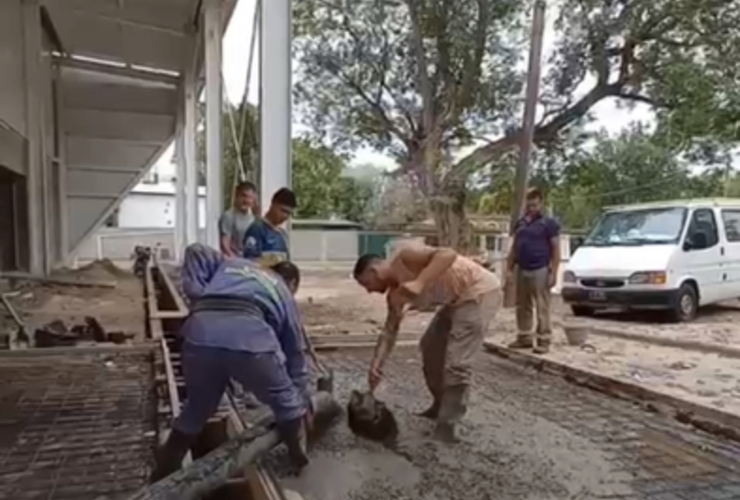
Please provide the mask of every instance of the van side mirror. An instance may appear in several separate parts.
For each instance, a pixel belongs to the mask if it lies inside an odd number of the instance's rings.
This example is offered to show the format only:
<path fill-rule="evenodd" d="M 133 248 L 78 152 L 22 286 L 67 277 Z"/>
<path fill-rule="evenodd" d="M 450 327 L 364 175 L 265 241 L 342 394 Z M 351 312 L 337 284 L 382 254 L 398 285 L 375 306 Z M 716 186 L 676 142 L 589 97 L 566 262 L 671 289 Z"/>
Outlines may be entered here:
<path fill-rule="evenodd" d="M 684 251 L 689 251 L 695 249 L 699 250 L 707 248 L 708 244 L 708 239 L 707 234 L 702 231 L 698 231 L 686 236 L 683 247 Z"/>

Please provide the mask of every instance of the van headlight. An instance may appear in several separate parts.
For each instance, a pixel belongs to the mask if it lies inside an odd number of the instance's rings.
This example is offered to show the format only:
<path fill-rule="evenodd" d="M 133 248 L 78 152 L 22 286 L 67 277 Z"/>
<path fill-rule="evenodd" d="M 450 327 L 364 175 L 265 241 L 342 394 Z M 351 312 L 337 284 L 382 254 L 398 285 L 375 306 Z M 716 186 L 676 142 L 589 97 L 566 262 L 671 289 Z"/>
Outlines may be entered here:
<path fill-rule="evenodd" d="M 645 271 L 641 272 L 637 272 L 631 275 L 628 280 L 630 284 L 647 284 L 662 285 L 667 282 L 667 275 L 665 271 Z"/>
<path fill-rule="evenodd" d="M 575 283 L 576 281 L 576 274 L 571 271 L 565 271 L 563 275 L 563 281 L 566 283 Z"/>

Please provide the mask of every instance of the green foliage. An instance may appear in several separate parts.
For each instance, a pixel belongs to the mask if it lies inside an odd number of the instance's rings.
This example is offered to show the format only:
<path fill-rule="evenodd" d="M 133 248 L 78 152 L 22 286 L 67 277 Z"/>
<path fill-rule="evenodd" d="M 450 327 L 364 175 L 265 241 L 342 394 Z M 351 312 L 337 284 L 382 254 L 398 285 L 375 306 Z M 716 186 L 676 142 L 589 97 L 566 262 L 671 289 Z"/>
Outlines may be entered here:
<path fill-rule="evenodd" d="M 612 137 L 604 132 L 596 134 L 588 144 L 566 149 L 560 157 L 539 158 L 531 183 L 543 187 L 547 195 L 547 205 L 571 229 L 587 229 L 603 207 L 608 206 L 669 199 L 731 195 L 731 189 L 740 189 L 740 182 L 725 181 L 727 166 L 722 164 L 700 165 L 690 161 L 668 145 L 660 134 L 653 133 L 640 124 L 635 124 Z"/>
<path fill-rule="evenodd" d="M 337 217 L 359 222 L 364 222 L 368 204 L 373 194 L 371 182 L 364 182 L 345 176 L 347 165 L 346 158 L 336 154 L 329 148 L 308 139 L 295 139 L 293 143 L 293 187 L 298 198 L 299 205 L 296 216 L 303 218 L 324 218 Z"/>
<path fill-rule="evenodd" d="M 347 168 L 347 158 L 336 154 L 329 148 L 307 139 L 293 139 L 293 186 L 299 201 L 297 216 L 304 218 L 321 218 L 338 217 L 364 223 L 367 206 L 374 194 L 372 178 L 360 181 L 344 175 Z M 233 202 L 234 186 L 244 179 L 259 185 L 259 150 L 257 139 L 259 127 L 257 109 L 250 105 L 244 114 L 236 107 L 226 108 L 223 117 L 223 139 L 224 143 L 223 172 L 224 205 L 227 209 Z M 197 139 L 201 179 L 205 178 L 205 129 L 201 129 Z M 242 159 L 243 174 L 240 174 L 239 155 Z M 263 205 L 269 200 L 261 200 Z"/>

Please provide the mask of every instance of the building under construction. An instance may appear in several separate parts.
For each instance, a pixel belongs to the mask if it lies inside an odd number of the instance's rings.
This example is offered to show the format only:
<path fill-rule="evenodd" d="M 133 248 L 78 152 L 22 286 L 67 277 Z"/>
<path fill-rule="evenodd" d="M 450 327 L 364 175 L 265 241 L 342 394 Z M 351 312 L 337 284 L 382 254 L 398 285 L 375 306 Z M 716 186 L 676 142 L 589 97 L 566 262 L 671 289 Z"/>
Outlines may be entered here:
<path fill-rule="evenodd" d="M 64 270 L 81 244 L 103 224 L 121 200 L 174 140 L 177 153 L 177 248 L 197 240 L 196 103 L 202 94 L 205 104 L 207 203 L 206 241 L 215 246 L 221 200 L 221 39 L 237 0 L 0 0 L 0 269 L 3 274 L 3 348 L 0 352 L 0 499 L 251 498 L 287 498 L 296 494 L 308 500 L 384 499 L 740 499 L 740 425 L 736 417 L 572 370 L 561 370 L 543 360 L 525 359 L 494 345 L 477 360 L 474 400 L 461 444 L 440 445 L 428 438 L 429 424 L 411 413 L 423 405 L 424 392 L 416 348 L 400 346 L 387 368 L 385 397 L 397 413 L 401 435 L 392 447 L 355 438 L 341 421 L 316 443 L 311 464 L 300 477 L 290 477 L 281 467 L 281 455 L 259 425 L 266 418 L 260 409 L 247 409 L 238 390 L 230 391 L 184 465 L 180 481 L 146 489 L 155 446 L 162 441 L 184 397 L 176 332 L 188 309 L 177 288 L 177 271 L 143 259 L 135 275 L 100 262 L 75 271 Z M 260 13 L 261 149 L 261 192 L 263 200 L 290 180 L 290 0 L 263 0 Z M 363 385 L 369 354 L 367 337 L 346 335 L 340 340 L 315 338 L 327 365 L 334 369 L 336 398 L 345 403 L 350 390 Z M 208 452 L 241 435 L 240 449 L 259 451 L 222 464 L 194 482 L 188 471 L 201 467 Z M 418 338 L 410 334 L 401 344 L 414 344 Z"/>

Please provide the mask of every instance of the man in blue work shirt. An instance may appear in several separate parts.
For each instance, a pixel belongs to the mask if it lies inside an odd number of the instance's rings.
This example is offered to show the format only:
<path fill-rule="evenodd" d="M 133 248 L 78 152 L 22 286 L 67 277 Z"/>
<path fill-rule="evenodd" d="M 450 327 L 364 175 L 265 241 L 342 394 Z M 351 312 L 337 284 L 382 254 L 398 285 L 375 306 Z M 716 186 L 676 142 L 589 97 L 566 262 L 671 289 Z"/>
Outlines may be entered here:
<path fill-rule="evenodd" d="M 217 410 L 227 385 L 233 379 L 272 409 L 279 432 L 287 447 L 294 466 L 301 468 L 308 463 L 304 445 L 306 426 L 310 425 L 311 409 L 309 389 L 309 374 L 305 353 L 306 345 L 297 305 L 293 297 L 300 280 L 298 268 L 285 260 L 268 270 L 241 258 L 228 259 L 214 249 L 195 243 L 186 249 L 183 267 L 183 289 L 191 301 L 191 311 L 180 331 L 183 341 L 182 360 L 187 396 L 182 412 L 175 420 L 171 434 L 157 457 L 157 464 L 151 476 L 153 482 L 165 477 L 178 469 L 183 458 L 208 420 Z"/>
<path fill-rule="evenodd" d="M 543 214 L 543 194 L 539 189 L 533 188 L 526 193 L 526 213 L 518 222 L 514 230 L 514 239 L 507 258 L 508 276 L 516 276 L 516 314 L 518 333 L 517 339 L 508 347 L 519 349 L 533 348 L 535 354 L 544 354 L 548 352 L 551 344 L 550 293 L 556 282 L 561 258 L 560 253 L 560 226 L 555 220 Z M 537 309 L 536 344 L 532 339 L 533 316 L 533 308 Z"/>
<path fill-rule="evenodd" d="M 295 195 L 289 188 L 281 188 L 274 194 L 269 208 L 263 218 L 257 220 L 251 224 L 246 233 L 243 248 L 243 258 L 255 260 L 265 267 L 269 267 L 274 264 L 289 259 L 289 248 L 287 235 L 281 227 L 291 216 L 297 204 Z"/>

